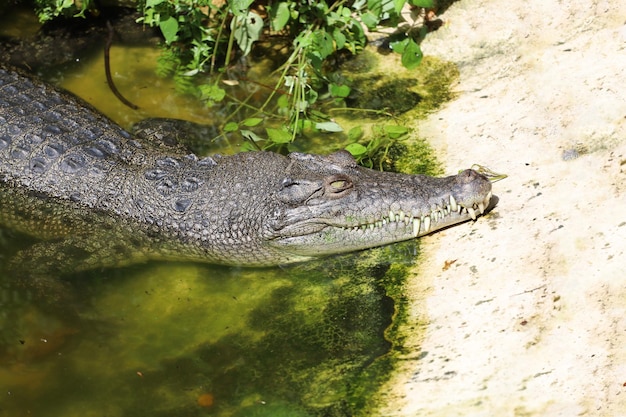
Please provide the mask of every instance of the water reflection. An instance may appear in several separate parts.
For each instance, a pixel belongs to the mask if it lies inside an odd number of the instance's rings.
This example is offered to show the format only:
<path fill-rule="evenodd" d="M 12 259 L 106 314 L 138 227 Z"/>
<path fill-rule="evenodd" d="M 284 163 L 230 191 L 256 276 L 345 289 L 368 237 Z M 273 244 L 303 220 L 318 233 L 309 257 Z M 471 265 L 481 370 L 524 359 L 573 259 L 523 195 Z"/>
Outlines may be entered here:
<path fill-rule="evenodd" d="M 387 274 L 393 258 L 388 247 L 286 268 L 246 269 L 182 263 L 156 263 L 87 273 L 65 279 L 67 293 L 58 304 L 48 302 L 45 295 L 3 272 L 3 301 L 0 328 L 0 393 L 7 393 L 0 410 L 0 416 L 132 416 L 136 415 L 167 416 L 282 416 L 353 415 L 362 404 L 375 375 L 389 366 L 379 366 L 391 346 L 383 334 L 391 321 L 394 309 L 385 287 L 392 284 Z"/>

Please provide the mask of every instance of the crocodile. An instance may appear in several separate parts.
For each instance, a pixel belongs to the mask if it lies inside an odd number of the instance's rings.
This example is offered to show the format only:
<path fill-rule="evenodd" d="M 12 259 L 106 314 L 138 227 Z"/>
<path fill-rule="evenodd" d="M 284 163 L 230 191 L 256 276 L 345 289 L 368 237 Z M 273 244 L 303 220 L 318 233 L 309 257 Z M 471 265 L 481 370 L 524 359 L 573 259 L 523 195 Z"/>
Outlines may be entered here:
<path fill-rule="evenodd" d="M 26 262 L 45 271 L 80 271 L 102 266 L 119 266 L 147 260 L 188 260 L 228 265 L 265 266 L 299 262 L 322 256 L 360 250 L 416 238 L 446 227 L 472 219 L 485 212 L 492 199 L 491 184 L 486 177 L 471 169 L 444 178 L 377 171 L 359 166 L 345 149 L 325 155 L 292 152 L 288 155 L 264 151 L 244 152 L 228 156 L 216 155 L 201 157 L 178 148 L 164 147 L 153 141 L 141 141 L 76 97 L 11 68 L 0 66 L 0 225 L 34 236 L 39 242 L 19 253 L 17 265 Z"/>

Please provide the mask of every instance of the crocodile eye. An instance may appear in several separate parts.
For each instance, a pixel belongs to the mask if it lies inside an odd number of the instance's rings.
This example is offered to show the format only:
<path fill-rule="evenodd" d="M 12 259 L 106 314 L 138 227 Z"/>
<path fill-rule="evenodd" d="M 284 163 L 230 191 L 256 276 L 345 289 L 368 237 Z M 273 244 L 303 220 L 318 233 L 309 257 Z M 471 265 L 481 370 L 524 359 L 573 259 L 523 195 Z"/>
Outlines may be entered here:
<path fill-rule="evenodd" d="M 333 189 L 341 190 L 346 189 L 346 185 L 349 183 L 345 180 L 338 180 L 330 183 L 331 187 L 335 188 Z"/>
<path fill-rule="evenodd" d="M 335 194 L 340 194 L 345 191 L 353 187 L 353 185 L 351 180 L 345 176 L 341 175 L 335 175 L 326 179 L 326 187 L 328 192 Z"/>

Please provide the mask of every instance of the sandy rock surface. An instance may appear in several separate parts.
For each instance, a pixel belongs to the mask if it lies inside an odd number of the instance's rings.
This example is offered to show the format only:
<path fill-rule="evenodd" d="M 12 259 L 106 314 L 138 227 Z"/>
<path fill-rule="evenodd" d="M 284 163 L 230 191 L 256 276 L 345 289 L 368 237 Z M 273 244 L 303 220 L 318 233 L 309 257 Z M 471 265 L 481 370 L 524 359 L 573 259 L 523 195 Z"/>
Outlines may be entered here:
<path fill-rule="evenodd" d="M 478 162 L 509 177 L 493 185 L 499 203 L 488 216 L 422 239 L 425 256 L 413 286 L 415 302 L 412 309 L 416 338 L 408 343 L 414 348 L 403 365 L 405 372 L 391 384 L 384 416 L 626 416 L 626 1 L 557 1 L 463 0 L 452 5 L 441 17 L 446 24 L 423 43 L 424 52 L 458 64 L 460 71 L 457 98 L 419 127 L 421 132 L 437 148 L 449 174 Z"/>

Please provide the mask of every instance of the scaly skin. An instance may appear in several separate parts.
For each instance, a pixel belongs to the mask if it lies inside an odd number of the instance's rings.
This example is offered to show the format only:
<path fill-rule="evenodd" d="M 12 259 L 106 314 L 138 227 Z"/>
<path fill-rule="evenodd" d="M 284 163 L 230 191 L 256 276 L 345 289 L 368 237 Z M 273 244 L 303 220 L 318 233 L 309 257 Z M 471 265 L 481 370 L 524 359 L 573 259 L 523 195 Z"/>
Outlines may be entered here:
<path fill-rule="evenodd" d="M 131 135 L 74 97 L 23 75 L 0 67 L 0 223 L 45 240 L 45 244 L 26 252 L 21 258 L 33 260 L 42 268 L 77 270 L 122 264 L 145 259 L 184 259 L 223 264 L 258 266 L 297 262 L 324 255 L 353 251 L 414 238 L 447 226 L 465 221 L 483 212 L 491 198 L 491 183 L 472 169 L 446 178 L 378 172 L 358 166 L 348 152 L 341 151 L 325 156 L 295 153 L 285 156 L 268 152 L 253 152 L 201 159 L 191 154 L 166 152 L 157 145 L 139 142 Z"/>

